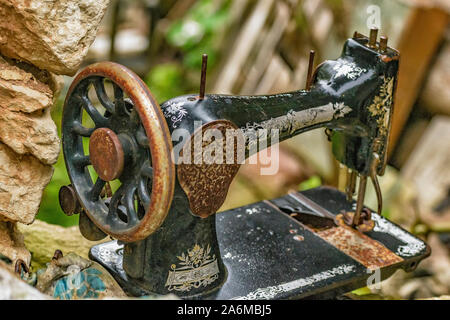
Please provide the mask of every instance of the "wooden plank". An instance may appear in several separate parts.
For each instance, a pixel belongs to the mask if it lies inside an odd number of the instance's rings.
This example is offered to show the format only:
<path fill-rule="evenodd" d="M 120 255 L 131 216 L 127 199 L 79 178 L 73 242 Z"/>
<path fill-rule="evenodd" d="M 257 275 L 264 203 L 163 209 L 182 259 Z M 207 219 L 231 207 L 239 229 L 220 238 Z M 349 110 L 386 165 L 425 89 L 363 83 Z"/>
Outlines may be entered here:
<path fill-rule="evenodd" d="M 261 48 L 260 48 L 255 61 L 251 68 L 246 80 L 240 92 L 241 95 L 250 94 L 254 94 L 256 86 L 270 63 L 275 51 L 276 47 L 289 23 L 292 11 L 290 9 L 285 3 L 280 2 L 275 5 L 276 11 L 276 15 L 273 23 L 262 44 Z"/>
<path fill-rule="evenodd" d="M 222 70 L 215 85 L 213 92 L 222 93 L 231 93 L 233 90 L 233 86 L 240 74 L 241 70 L 260 34 L 261 29 L 262 29 L 271 10 L 274 0 L 262 0 L 257 3 L 251 15 L 245 24 L 237 39 L 234 43 L 232 52 L 228 58 L 224 68 Z"/>
<path fill-rule="evenodd" d="M 400 52 L 400 65 L 393 117 L 388 150 L 388 155 L 391 155 L 400 136 L 414 104 L 421 89 L 421 86 L 431 60 L 435 54 L 446 30 L 448 23 L 448 16 L 443 10 L 432 8 L 415 8 L 412 11 L 406 23 L 399 41 L 398 49 Z"/>
<path fill-rule="evenodd" d="M 447 194 L 450 183 L 450 138 L 450 117 L 442 116 L 435 116 L 432 120 L 425 133 L 420 140 L 408 160 L 403 167 L 401 172 L 402 178 L 413 184 L 417 191 L 419 205 L 426 210 L 438 204 Z"/>

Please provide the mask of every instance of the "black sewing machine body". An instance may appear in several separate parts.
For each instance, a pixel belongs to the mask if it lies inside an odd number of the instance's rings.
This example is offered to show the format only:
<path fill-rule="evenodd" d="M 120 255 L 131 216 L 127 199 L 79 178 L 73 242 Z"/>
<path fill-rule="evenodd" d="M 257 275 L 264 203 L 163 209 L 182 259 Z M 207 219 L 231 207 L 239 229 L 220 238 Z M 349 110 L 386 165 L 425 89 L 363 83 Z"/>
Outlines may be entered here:
<path fill-rule="evenodd" d="M 196 267 L 183 265 L 183 258 L 191 253 L 208 252 L 208 242 L 199 242 L 190 247 L 182 247 L 179 257 L 171 257 L 173 264 L 166 272 L 160 274 L 160 281 L 165 287 L 158 288 L 159 292 L 171 293 L 190 299 L 270 299 L 335 298 L 344 293 L 384 280 L 398 269 L 413 270 L 419 262 L 430 254 L 429 247 L 422 241 L 386 219 L 374 213 L 375 229 L 364 236 L 348 228 L 344 233 L 324 219 L 318 211 L 311 209 L 309 200 L 319 204 L 330 213 L 351 210 L 353 204 L 347 202 L 344 194 L 333 188 L 322 187 L 299 193 L 294 193 L 277 199 L 260 202 L 219 213 L 211 217 L 216 223 L 218 244 L 221 255 L 216 257 L 210 250 L 207 258 L 202 258 Z M 157 278 L 150 268 L 146 268 L 142 278 L 132 278 L 123 268 L 124 246 L 113 241 L 95 246 L 91 249 L 90 257 L 106 267 L 128 294 L 135 296 L 154 295 L 146 280 Z M 282 211 L 290 207 L 308 213 L 298 219 Z M 345 239 L 351 234 L 357 243 Z M 204 289 L 212 284 L 215 289 L 210 291 Z M 146 262 L 142 256 L 138 261 Z M 167 247 L 168 253 L 173 248 Z"/>
<path fill-rule="evenodd" d="M 250 96 L 208 95 L 200 101 L 196 95 L 187 95 L 171 99 L 160 105 L 171 131 L 185 129 L 193 135 L 195 122 L 207 123 L 219 120 L 229 120 L 244 132 L 263 129 L 280 129 L 280 141 L 284 140 L 318 127 L 325 127 L 333 130 L 333 151 L 336 158 L 348 167 L 366 173 L 369 169 L 368 162 L 374 138 L 378 138 L 381 148 L 387 146 L 387 138 L 392 110 L 393 98 L 398 69 L 398 53 L 390 48 L 381 53 L 367 46 L 368 39 L 364 38 L 347 39 L 340 59 L 324 61 L 317 68 L 313 76 L 311 89 L 273 95 Z M 380 154 L 385 154 L 385 150 L 379 150 Z"/>
<path fill-rule="evenodd" d="M 343 193 L 327 188 L 308 191 L 302 194 L 293 194 L 216 214 L 224 201 L 229 187 L 241 163 L 186 163 L 177 161 L 188 155 L 193 160 L 199 156 L 195 151 L 196 135 L 211 129 L 224 133 L 233 128 L 245 144 L 244 159 L 256 151 L 254 142 L 261 130 L 267 130 L 270 137 L 264 141 L 267 148 L 272 142 L 271 130 L 277 130 L 279 141 L 318 127 L 329 128 L 335 158 L 362 176 L 382 174 L 386 163 L 386 151 L 398 65 L 398 54 L 394 49 L 369 46 L 369 39 L 357 34 L 347 41 L 341 57 L 335 61 L 326 61 L 315 69 L 311 89 L 268 96 L 188 95 L 172 99 L 158 106 L 142 82 L 128 70 L 114 64 L 98 64 L 88 67 L 77 76 L 68 93 L 63 115 L 63 147 L 66 165 L 73 186 L 60 193 L 60 202 L 66 213 L 80 213 L 80 230 L 87 239 L 99 240 L 108 234 L 121 241 L 94 246 L 90 257 L 105 266 L 130 295 L 141 295 L 174 293 L 184 298 L 200 299 L 263 298 L 299 298 L 340 293 L 363 286 L 371 275 L 367 270 L 380 270 L 380 277 L 385 278 L 399 268 L 412 269 L 430 252 L 425 243 L 376 214 L 364 211 L 372 225 L 365 234 L 352 225 L 339 224 L 336 215 L 354 211 L 359 215 L 363 211 L 361 201 L 351 204 Z M 93 86 L 101 103 L 106 110 L 103 114 L 95 110 L 87 95 L 89 86 Z M 108 101 L 104 86 L 104 78 L 112 79 L 115 102 Z M 85 128 L 82 123 L 83 108 L 95 122 L 94 128 Z M 120 180 L 121 186 L 113 193 L 105 190 L 106 181 Z M 90 138 L 89 155 L 84 154 L 82 137 Z M 86 169 L 91 164 L 99 176 L 95 182 Z M 233 141 L 231 150 L 235 160 L 239 151 Z"/>

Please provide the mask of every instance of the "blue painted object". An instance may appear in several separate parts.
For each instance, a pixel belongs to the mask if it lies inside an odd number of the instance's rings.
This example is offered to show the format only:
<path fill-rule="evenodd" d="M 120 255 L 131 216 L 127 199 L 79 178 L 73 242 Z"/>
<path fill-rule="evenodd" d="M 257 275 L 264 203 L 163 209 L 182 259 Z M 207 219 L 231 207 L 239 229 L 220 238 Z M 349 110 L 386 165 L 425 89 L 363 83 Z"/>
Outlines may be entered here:
<path fill-rule="evenodd" d="M 106 286 L 101 278 L 102 272 L 92 267 L 81 271 L 73 275 L 66 276 L 56 281 L 53 294 L 54 298 L 62 300 L 76 299 L 97 298 L 106 290 Z"/>

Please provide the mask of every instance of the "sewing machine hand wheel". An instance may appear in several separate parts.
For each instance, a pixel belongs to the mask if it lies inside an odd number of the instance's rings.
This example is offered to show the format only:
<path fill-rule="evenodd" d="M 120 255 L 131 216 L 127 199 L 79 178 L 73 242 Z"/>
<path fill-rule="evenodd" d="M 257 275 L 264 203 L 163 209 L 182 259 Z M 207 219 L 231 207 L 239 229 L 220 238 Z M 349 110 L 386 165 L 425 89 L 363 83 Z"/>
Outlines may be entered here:
<path fill-rule="evenodd" d="M 175 170 L 171 157 L 172 146 L 168 127 L 158 104 L 140 78 L 127 68 L 111 62 L 103 62 L 88 66 L 78 74 L 68 91 L 63 111 L 62 130 L 62 144 L 67 169 L 73 188 L 87 216 L 99 229 L 117 239 L 127 242 L 134 242 L 145 238 L 157 230 L 167 215 L 173 197 Z M 107 183 L 111 182 L 113 193 L 111 197 L 105 196 L 103 190 Z"/>

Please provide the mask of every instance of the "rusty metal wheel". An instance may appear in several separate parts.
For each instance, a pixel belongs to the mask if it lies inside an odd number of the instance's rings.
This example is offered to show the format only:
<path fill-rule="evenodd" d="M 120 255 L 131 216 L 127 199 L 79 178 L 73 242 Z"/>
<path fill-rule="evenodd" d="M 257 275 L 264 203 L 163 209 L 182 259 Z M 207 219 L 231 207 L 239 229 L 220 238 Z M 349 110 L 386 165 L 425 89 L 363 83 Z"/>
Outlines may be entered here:
<path fill-rule="evenodd" d="M 173 197 L 175 170 L 171 157 L 172 147 L 169 130 L 159 106 L 142 80 L 130 70 L 118 64 L 110 62 L 102 62 L 88 66 L 77 75 L 69 89 L 64 105 L 62 125 L 62 146 L 67 170 L 76 194 L 88 217 L 99 229 L 117 239 L 127 242 L 140 241 L 157 230 L 166 217 Z M 111 197 L 103 197 L 102 192 L 107 181 L 115 186 Z"/>

